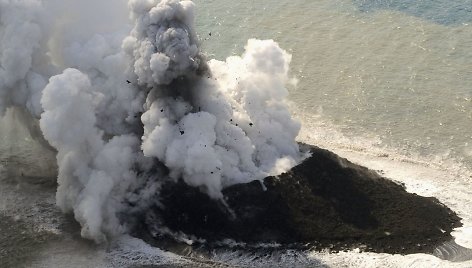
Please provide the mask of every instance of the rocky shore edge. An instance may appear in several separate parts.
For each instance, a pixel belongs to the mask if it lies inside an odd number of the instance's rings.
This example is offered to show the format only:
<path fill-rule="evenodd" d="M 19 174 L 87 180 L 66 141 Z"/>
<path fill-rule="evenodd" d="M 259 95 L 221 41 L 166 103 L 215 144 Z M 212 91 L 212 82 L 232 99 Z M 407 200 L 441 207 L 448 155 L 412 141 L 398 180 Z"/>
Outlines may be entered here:
<path fill-rule="evenodd" d="M 198 189 L 187 185 L 182 181 L 165 183 L 160 192 L 160 206 L 154 206 L 140 215 L 133 229 L 134 235 L 150 243 L 164 247 L 187 240 L 192 240 L 192 247 L 219 248 L 232 244 L 241 247 L 264 243 L 281 248 L 339 251 L 358 248 L 362 251 L 393 254 L 432 253 L 438 246 L 452 240 L 451 231 L 455 228 L 461 226 L 461 219 L 450 209 L 432 197 L 424 197 L 407 192 L 404 186 L 392 181 L 365 167 L 353 163 L 327 150 L 309 145 L 300 145 L 311 151 L 311 156 L 288 172 L 280 175 L 265 178 L 263 182 L 257 181 L 232 186 L 224 190 L 225 202 L 212 200 Z"/>

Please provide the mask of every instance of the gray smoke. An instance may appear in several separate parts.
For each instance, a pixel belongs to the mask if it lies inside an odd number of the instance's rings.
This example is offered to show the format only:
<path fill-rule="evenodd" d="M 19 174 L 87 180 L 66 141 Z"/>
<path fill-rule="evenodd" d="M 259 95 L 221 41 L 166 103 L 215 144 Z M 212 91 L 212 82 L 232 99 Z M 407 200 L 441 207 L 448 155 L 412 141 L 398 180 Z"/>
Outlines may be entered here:
<path fill-rule="evenodd" d="M 199 187 L 211 197 L 217 199 L 222 198 L 222 190 L 231 185 L 258 180 L 287 171 L 304 158 L 295 142 L 301 125 L 291 118 L 286 100 L 291 56 L 271 40 L 249 40 L 242 56 L 229 57 L 226 61 L 204 60 L 199 49 L 194 20 L 194 5 L 192 1 L 169 0 L 129 0 L 128 5 L 131 12 L 131 27 L 124 21 L 121 28 L 131 30 L 127 37 L 121 31 L 93 33 L 89 27 L 48 16 L 60 9 L 77 3 L 73 1 L 18 1 L 0 0 L 0 37 L 9 41 L 1 43 L 0 101 L 2 109 L 14 105 L 26 108 L 34 115 L 40 117 L 40 127 L 45 139 L 57 150 L 58 179 L 57 204 L 65 212 L 72 212 L 82 227 L 82 236 L 100 243 L 127 230 L 118 215 L 144 207 L 155 201 L 149 198 L 158 195 L 160 182 L 167 179 L 182 179 L 189 185 Z M 67 25 L 78 31 L 64 31 L 60 25 Z M 82 3 L 91 9 L 95 7 L 92 0 Z M 130 208 L 129 203 L 139 207 Z"/>
<path fill-rule="evenodd" d="M 133 68 L 133 72 L 136 76 L 139 85 L 145 85 L 150 88 L 159 85 L 169 84 L 175 79 L 180 76 L 184 76 L 197 70 L 200 64 L 199 50 L 197 45 L 197 41 L 194 24 L 194 4 L 190 1 L 163 1 L 159 3 L 155 1 L 130 1 L 129 5 L 132 13 L 132 17 L 135 21 L 135 26 L 130 35 L 124 41 L 123 45 L 134 63 Z"/>
<path fill-rule="evenodd" d="M 47 79 L 43 75 L 51 74 L 48 68 L 39 68 L 42 64 L 43 58 L 41 46 L 44 41 L 44 32 L 40 25 L 41 21 L 42 9 L 41 2 L 37 1 L 8 1 L 2 0 L 0 3 L 0 114 L 4 113 L 6 108 L 16 105 L 27 108 L 33 115 L 39 116 L 41 112 L 41 106 L 39 102 L 41 95 L 41 91 L 47 83 Z"/>

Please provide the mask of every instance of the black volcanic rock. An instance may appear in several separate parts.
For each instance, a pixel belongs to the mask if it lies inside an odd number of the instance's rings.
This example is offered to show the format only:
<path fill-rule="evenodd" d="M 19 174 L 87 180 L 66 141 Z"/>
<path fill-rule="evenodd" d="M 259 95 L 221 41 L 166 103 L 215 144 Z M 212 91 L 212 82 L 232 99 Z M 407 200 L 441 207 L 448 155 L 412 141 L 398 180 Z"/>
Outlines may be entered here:
<path fill-rule="evenodd" d="M 235 185 L 224 190 L 225 202 L 212 200 L 198 189 L 189 186 L 182 182 L 165 184 L 160 193 L 160 200 L 163 206 L 153 208 L 143 214 L 142 219 L 135 232 L 137 236 L 157 241 L 167 235 L 159 232 L 164 226 L 173 233 L 183 233 L 205 240 L 210 247 L 217 242 L 228 238 L 245 243 L 275 242 L 287 246 L 339 250 L 358 247 L 367 251 L 407 254 L 419 252 L 432 253 L 435 247 L 451 239 L 450 233 L 453 228 L 460 226 L 460 218 L 452 211 L 434 198 L 423 197 L 406 192 L 404 187 L 380 176 L 376 172 L 350 162 L 329 151 L 315 147 L 310 147 L 312 156 L 288 172 L 276 177 L 265 177 L 263 184 L 257 181 L 246 184 Z"/>

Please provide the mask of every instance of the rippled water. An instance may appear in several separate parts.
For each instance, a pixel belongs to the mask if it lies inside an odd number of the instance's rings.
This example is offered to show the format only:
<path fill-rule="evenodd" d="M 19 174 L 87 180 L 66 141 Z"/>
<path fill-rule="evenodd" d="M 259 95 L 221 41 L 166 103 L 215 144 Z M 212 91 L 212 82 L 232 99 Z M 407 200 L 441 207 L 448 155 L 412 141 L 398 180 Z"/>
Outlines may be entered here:
<path fill-rule="evenodd" d="M 472 133 L 472 0 L 447 1 L 443 0 L 281 0 L 277 1 L 259 0 L 194 0 L 197 4 L 197 22 L 203 48 L 212 57 L 223 59 L 229 55 L 241 53 L 248 38 L 273 38 L 293 55 L 292 75 L 298 79 L 298 86 L 290 88 L 294 114 L 304 123 L 300 140 L 328 148 L 355 162 L 363 164 L 405 184 L 409 191 L 425 196 L 434 196 L 464 218 L 464 228 L 455 231 L 456 242 L 464 247 L 472 248 Z M 431 255 L 420 254 L 407 256 L 351 252 L 335 254 L 317 253 L 300 254 L 288 252 L 267 258 L 230 251 L 213 256 L 212 260 L 178 256 L 146 245 L 142 242 L 126 237 L 112 245 L 98 247 L 79 238 L 78 229 L 71 218 L 63 216 L 54 205 L 54 157 L 28 134 L 29 130 L 17 126 L 11 127 L 17 119 L 9 122 L 1 121 L 0 129 L 0 266 L 28 267 L 213 267 L 243 266 L 284 267 L 472 267 L 470 252 L 454 244 L 445 244 L 436 255 L 458 262 L 444 261 Z"/>
<path fill-rule="evenodd" d="M 334 0 L 308 1 L 304 0 L 258 1 L 247 0 L 237 1 L 209 1 L 197 0 L 199 18 L 198 22 L 205 50 L 219 58 L 241 52 L 246 40 L 251 37 L 275 39 L 284 48 L 293 54 L 292 72 L 299 80 L 298 87 L 291 90 L 291 97 L 298 109 L 304 114 L 318 114 L 338 127 L 346 136 L 366 136 L 378 138 L 382 144 L 401 149 L 410 154 L 451 156 L 472 166 L 472 24 L 472 0 L 455 1 L 429 0 L 425 1 L 359 0 L 350 1 Z"/>

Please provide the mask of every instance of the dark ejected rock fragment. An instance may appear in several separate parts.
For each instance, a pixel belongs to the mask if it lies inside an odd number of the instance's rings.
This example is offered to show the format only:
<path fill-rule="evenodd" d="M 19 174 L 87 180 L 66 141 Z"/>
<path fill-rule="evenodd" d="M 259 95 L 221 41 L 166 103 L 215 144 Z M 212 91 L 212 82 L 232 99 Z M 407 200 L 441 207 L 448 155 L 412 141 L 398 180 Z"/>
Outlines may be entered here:
<path fill-rule="evenodd" d="M 227 206 L 220 201 L 212 200 L 198 189 L 187 185 L 181 181 L 177 183 L 170 182 L 164 185 L 160 194 L 161 206 L 146 211 L 139 226 L 138 236 L 150 238 L 149 233 L 153 233 L 155 239 L 163 239 L 150 230 L 158 230 L 165 226 L 175 233 L 181 232 L 194 237 L 205 239 L 206 247 L 227 238 L 246 243 L 275 242 L 288 246 L 298 246 L 316 244 L 318 249 L 325 248 L 340 250 L 358 247 L 367 251 L 408 254 L 420 252 L 432 253 L 435 247 L 451 239 L 450 233 L 453 228 L 460 226 L 460 218 L 452 211 L 434 198 L 423 197 L 406 192 L 404 187 L 382 177 L 373 171 L 350 162 L 329 151 L 315 147 L 311 147 L 312 156 L 288 172 L 279 176 L 265 178 L 262 185 L 259 181 L 227 187 L 223 192 Z"/>

